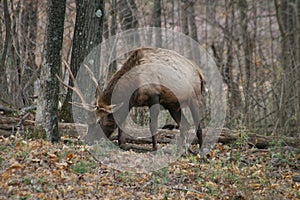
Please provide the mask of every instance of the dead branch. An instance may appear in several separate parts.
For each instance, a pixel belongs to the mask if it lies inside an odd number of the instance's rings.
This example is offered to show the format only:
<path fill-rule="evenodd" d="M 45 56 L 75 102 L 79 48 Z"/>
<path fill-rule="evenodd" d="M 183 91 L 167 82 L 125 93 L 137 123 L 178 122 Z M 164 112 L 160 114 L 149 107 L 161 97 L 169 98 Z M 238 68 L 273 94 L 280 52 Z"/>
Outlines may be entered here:
<path fill-rule="evenodd" d="M 256 146 L 257 148 L 264 149 L 269 147 L 276 142 L 281 141 L 281 145 L 299 148 L 300 144 L 300 138 L 289 137 L 267 136 L 257 134 L 253 133 L 247 133 L 248 139 L 246 142 L 251 146 Z M 11 135 L 15 131 L 18 126 L 22 125 L 25 129 L 34 130 L 34 126 L 35 122 L 32 115 L 29 114 L 22 117 L 14 117 L 0 116 L 0 135 L 5 136 L 5 137 Z M 133 144 L 151 144 L 152 140 L 150 135 L 149 127 L 144 129 L 125 129 L 126 137 L 127 142 Z M 240 139 L 241 135 L 240 131 L 226 129 L 225 127 L 221 129 L 215 129 L 215 134 L 219 134 L 218 142 L 225 144 L 228 144 L 236 141 Z M 59 129 L 71 135 L 85 135 L 88 127 L 84 124 L 68 123 L 59 123 Z M 171 143 L 178 134 L 179 136 L 179 130 L 158 129 L 158 143 L 165 144 Z M 207 130 L 203 128 L 203 137 L 206 137 Z M 118 137 L 113 135 L 110 139 L 115 141 Z M 196 137 L 192 143 L 197 144 L 198 142 Z M 139 149 L 134 147 L 127 147 L 130 148 L 134 148 Z M 142 152 L 145 149 L 141 149 Z"/>
<path fill-rule="evenodd" d="M 12 108 L 6 107 L 0 105 L 0 111 L 4 113 L 9 114 L 17 112 L 17 110 Z"/>

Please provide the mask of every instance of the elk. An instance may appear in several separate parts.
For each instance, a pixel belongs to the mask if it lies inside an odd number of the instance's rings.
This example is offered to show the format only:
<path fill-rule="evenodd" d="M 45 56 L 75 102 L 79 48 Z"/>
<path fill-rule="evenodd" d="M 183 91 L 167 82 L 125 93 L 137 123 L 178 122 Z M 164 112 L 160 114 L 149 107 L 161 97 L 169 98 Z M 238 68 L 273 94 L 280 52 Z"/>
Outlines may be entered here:
<path fill-rule="evenodd" d="M 200 148 L 202 144 L 202 131 L 200 125 L 200 116 L 199 109 L 201 105 L 201 97 L 205 82 L 204 77 L 199 67 L 184 57 L 174 51 L 165 49 L 145 47 L 131 51 L 130 55 L 121 68 L 111 77 L 103 91 L 98 88 L 93 111 L 96 119 L 96 123 L 100 124 L 101 129 L 108 139 L 117 127 L 118 129 L 118 144 L 121 148 L 125 143 L 125 136 L 121 127 L 127 116 L 131 108 L 145 106 L 150 108 L 150 130 L 152 138 L 152 146 L 153 150 L 157 150 L 157 137 L 156 133 L 158 124 L 157 120 L 161 108 L 168 110 L 171 116 L 178 125 L 180 130 L 180 137 L 183 138 L 189 128 L 189 124 L 181 109 L 188 106 L 191 112 L 197 135 Z"/>
<path fill-rule="evenodd" d="M 162 105 L 163 109 L 167 109 L 172 117 L 179 126 L 182 137 L 188 129 L 188 122 L 182 112 L 182 108 L 188 106 L 190 109 L 194 123 L 200 148 L 202 144 L 202 132 L 200 124 L 199 108 L 201 104 L 201 94 L 204 88 L 204 77 L 198 66 L 174 51 L 157 48 L 141 48 L 133 51 L 127 60 L 123 65 L 121 69 L 112 76 L 103 92 L 98 91 L 95 103 L 95 113 L 96 119 L 108 139 L 115 129 L 118 128 L 118 143 L 121 147 L 125 142 L 125 137 L 120 126 L 124 121 L 128 113 L 132 107 L 140 107 L 145 106 L 150 108 L 150 130 L 152 137 L 153 150 L 157 150 L 157 138 L 156 134 L 157 128 L 157 118 Z M 112 102 L 113 93 L 115 97 L 116 102 Z M 127 103 L 123 99 L 129 99 Z M 115 118 L 117 112 L 118 119 Z"/>

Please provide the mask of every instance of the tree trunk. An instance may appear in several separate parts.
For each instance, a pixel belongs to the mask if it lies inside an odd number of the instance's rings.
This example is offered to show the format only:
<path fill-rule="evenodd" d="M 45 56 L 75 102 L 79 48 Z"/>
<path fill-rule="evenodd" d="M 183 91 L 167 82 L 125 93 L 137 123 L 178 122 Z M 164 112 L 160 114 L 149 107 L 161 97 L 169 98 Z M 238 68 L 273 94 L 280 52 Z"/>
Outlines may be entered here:
<path fill-rule="evenodd" d="M 187 13 L 188 17 L 190 32 L 189 30 L 190 36 L 193 40 L 194 40 L 198 42 L 197 25 L 195 19 L 195 1 L 193 1 L 189 0 L 189 4 L 190 4 L 187 9 Z"/>
<path fill-rule="evenodd" d="M 35 52 L 36 46 L 37 28 L 38 6 L 38 0 L 29 0 L 24 2 L 24 9 L 22 10 L 21 29 L 22 33 L 21 44 L 21 55 L 23 62 L 20 84 L 21 91 L 20 91 L 24 104 L 28 106 L 32 103 L 30 96 L 33 96 L 34 90 L 33 83 L 35 79 L 36 81 L 37 75 L 37 67 L 35 61 Z"/>
<path fill-rule="evenodd" d="M 251 40 L 249 31 L 248 30 L 249 21 L 247 13 L 248 13 L 248 4 L 246 0 L 238 0 L 237 3 L 237 7 L 239 11 L 239 23 L 241 35 L 241 39 L 242 43 L 241 45 L 242 53 L 243 60 L 242 61 L 243 67 L 241 67 L 243 73 L 241 74 L 244 74 L 243 79 L 243 90 L 245 98 L 244 112 L 245 116 L 245 125 L 249 128 L 250 128 L 251 122 L 251 108 L 250 106 L 251 102 L 252 84 L 253 79 L 252 78 L 251 68 L 252 62 L 253 45 Z"/>
<path fill-rule="evenodd" d="M 121 24 L 121 29 L 124 31 L 131 29 L 138 28 L 139 26 L 137 12 L 137 7 L 134 0 L 119 0 L 117 4 L 118 8 L 119 19 Z M 127 42 L 127 43 L 131 45 L 138 46 L 140 45 L 140 40 L 139 36 L 135 35 L 131 36 Z"/>
<path fill-rule="evenodd" d="M 277 19 L 281 36 L 282 38 L 281 42 L 282 48 L 281 64 L 283 68 L 283 71 L 281 79 L 280 100 L 278 100 L 278 121 L 274 129 L 275 130 L 278 128 L 284 132 L 299 132 L 300 127 L 300 106 L 299 104 L 300 100 L 299 93 L 300 79 L 299 81 L 300 73 L 299 67 L 300 63 L 300 35 L 299 31 L 300 27 L 300 5 L 299 1 L 293 0 L 281 0 L 280 5 L 277 0 L 274 0 L 275 4 Z"/>
<path fill-rule="evenodd" d="M 228 0 L 226 5 L 227 11 L 231 15 L 226 15 L 225 24 L 225 28 L 226 30 L 224 34 L 224 40 L 226 44 L 227 55 L 226 62 L 223 69 L 222 69 L 224 80 L 224 81 L 228 86 L 228 94 L 229 102 L 231 102 L 229 106 L 229 118 L 231 119 L 235 119 L 240 114 L 241 110 L 243 107 L 243 103 L 241 93 L 238 82 L 234 78 L 233 72 L 233 68 L 234 64 L 233 65 L 234 57 L 233 59 L 234 49 L 234 38 L 231 36 L 234 34 L 234 30 L 235 16 L 234 4 L 232 0 Z"/>
<path fill-rule="evenodd" d="M 102 31 L 104 11 L 104 5 L 103 0 L 76 0 L 76 20 L 74 34 L 72 50 L 71 63 L 71 70 L 75 78 L 82 63 L 91 50 L 102 42 Z M 71 101 L 73 92 L 70 88 L 69 90 L 68 88 L 66 97 L 63 104 L 61 113 L 59 118 L 62 119 L 66 122 L 73 122 L 72 107 L 69 103 Z M 73 87 L 73 83 L 70 77 L 69 81 L 69 85 Z"/>
<path fill-rule="evenodd" d="M 47 20 L 43 62 L 41 66 L 41 84 L 37 107 L 36 118 L 36 132 L 41 136 L 46 136 L 47 140 L 54 142 L 57 142 L 60 138 L 58 127 L 58 119 L 57 115 L 59 91 L 59 82 L 56 76 L 58 74 L 60 74 L 61 66 L 61 57 L 63 37 L 64 25 L 65 12 L 66 2 L 65 0 L 47 0 L 47 12 L 48 16 Z"/>
<path fill-rule="evenodd" d="M 111 36 L 115 36 L 117 31 L 117 0 L 112 0 L 112 8 L 114 12 L 112 13 L 111 26 Z M 109 69 L 109 73 L 107 78 L 109 79 L 112 75 L 113 74 L 117 71 L 117 61 L 115 60 L 113 60 L 111 64 L 110 62 Z M 112 52 L 112 58 L 116 58 L 116 47 L 114 44 Z"/>
<path fill-rule="evenodd" d="M 300 100 L 299 94 L 300 74 L 299 66 L 300 64 L 300 35 L 299 31 L 300 27 L 299 21 L 300 17 L 300 5 L 299 1 L 293 0 L 282 0 L 280 6 L 278 13 L 279 15 L 278 24 L 279 22 L 280 31 L 282 39 L 282 54 L 281 61 L 284 71 L 282 75 L 282 86 L 281 95 L 282 97 L 281 102 L 279 105 L 279 128 L 284 131 L 286 130 L 286 126 L 295 127 L 296 130 L 292 130 L 299 132 L 300 116 L 299 104 Z M 278 8 L 278 2 L 276 6 Z"/>
<path fill-rule="evenodd" d="M 8 6 L 7 0 L 3 0 L 4 19 L 5 29 L 6 30 L 5 34 L 5 38 L 3 46 L 3 51 L 1 56 L 0 71 L 0 85 L 1 99 L 3 100 L 7 100 L 8 98 L 8 87 L 6 71 L 6 58 L 8 54 L 9 46 L 10 46 L 12 41 L 11 30 L 11 21 Z"/>
<path fill-rule="evenodd" d="M 161 29 L 161 0 L 156 0 L 154 1 L 153 14 L 153 26 L 159 28 L 159 30 L 155 31 L 155 46 L 158 47 L 162 47 L 162 33 L 160 27 Z"/>
<path fill-rule="evenodd" d="M 187 10 L 189 6 L 189 4 L 187 0 L 182 0 L 183 4 L 181 6 L 181 27 L 182 33 L 188 36 L 189 36 L 189 26 L 188 19 Z M 190 51 L 191 51 L 190 43 L 185 40 L 184 43 L 182 41 L 178 41 L 182 44 L 179 45 L 183 48 L 180 49 L 182 55 L 184 55 L 188 58 L 191 59 L 192 56 Z"/>

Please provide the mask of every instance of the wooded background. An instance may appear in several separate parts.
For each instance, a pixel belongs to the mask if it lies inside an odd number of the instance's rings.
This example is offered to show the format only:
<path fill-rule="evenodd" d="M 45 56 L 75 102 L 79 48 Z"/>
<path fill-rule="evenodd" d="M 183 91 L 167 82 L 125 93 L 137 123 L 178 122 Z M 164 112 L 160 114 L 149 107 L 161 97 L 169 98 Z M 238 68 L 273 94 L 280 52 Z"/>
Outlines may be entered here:
<path fill-rule="evenodd" d="M 41 118 L 41 124 L 48 119 L 42 119 L 47 116 L 54 120 L 54 124 L 47 124 L 50 128 L 55 129 L 57 120 L 72 121 L 72 115 L 69 102 L 73 92 L 62 87 L 58 88 L 57 74 L 64 78 L 68 75 L 63 63 L 70 65 L 75 76 L 85 56 L 98 44 L 119 32 L 133 28 L 154 26 L 181 32 L 198 41 L 200 45 L 213 55 L 228 90 L 227 102 L 228 106 L 225 126 L 234 129 L 246 129 L 257 133 L 269 135 L 282 135 L 300 137 L 300 32 L 300 0 L 155 0 L 151 1 L 141 0 L 111 0 L 107 1 L 91 0 L 50 0 L 46 1 L 30 0 L 1 0 L 0 11 L 0 78 L 0 106 L 18 109 L 37 104 L 37 119 Z M 50 87 L 37 94 L 35 89 L 48 84 Z M 53 100 L 52 104 L 40 103 L 48 99 Z M 57 109 L 59 99 L 62 103 L 61 111 Z M 115 63 L 110 69 L 112 74 L 116 69 Z M 156 43 L 160 43 L 158 36 Z"/>

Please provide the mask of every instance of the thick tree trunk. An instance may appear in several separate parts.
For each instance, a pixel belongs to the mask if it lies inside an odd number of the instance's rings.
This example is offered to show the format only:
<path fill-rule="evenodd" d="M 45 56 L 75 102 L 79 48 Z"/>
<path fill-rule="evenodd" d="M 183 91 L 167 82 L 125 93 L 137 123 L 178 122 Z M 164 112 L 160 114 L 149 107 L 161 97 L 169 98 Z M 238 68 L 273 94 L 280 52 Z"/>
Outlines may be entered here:
<path fill-rule="evenodd" d="M 192 39 L 198 42 L 198 36 L 197 32 L 198 33 L 196 21 L 195 16 L 195 11 L 194 4 L 195 6 L 195 1 L 193 1 L 189 0 L 189 4 L 190 4 L 187 9 L 188 20 L 189 22 L 190 28 L 189 26 L 190 30 L 190 35 Z"/>
<path fill-rule="evenodd" d="M 76 20 L 74 34 L 72 50 L 71 63 L 71 70 L 75 78 L 82 63 L 91 50 L 102 42 L 102 31 L 104 11 L 104 4 L 103 0 L 76 0 Z M 70 88 L 69 90 L 68 88 L 66 97 L 63 104 L 61 113 L 60 118 L 67 122 L 73 122 L 72 107 L 69 102 L 71 101 L 73 92 Z M 70 77 L 69 85 L 73 87 L 73 83 Z"/>
<path fill-rule="evenodd" d="M 0 86 L 1 98 L 4 98 L 1 100 L 8 100 L 8 87 L 6 71 L 6 60 L 9 48 L 9 45 L 10 47 L 12 41 L 11 30 L 11 21 L 8 7 L 8 3 L 7 0 L 3 0 L 4 19 L 5 29 L 5 39 L 3 45 L 3 49 L 1 57 L 0 68 Z"/>
<path fill-rule="evenodd" d="M 153 14 L 153 26 L 158 28 L 161 28 L 161 0 L 156 0 L 154 1 Z M 156 34 L 155 37 L 155 46 L 158 47 L 162 47 L 162 34 L 161 29 L 157 30 L 155 34 Z"/>
<path fill-rule="evenodd" d="M 19 86 L 21 89 L 20 94 L 25 105 L 29 106 L 32 102 L 32 98 L 31 100 L 29 96 L 33 96 L 34 90 L 33 82 L 37 77 L 37 68 L 35 60 L 36 56 L 35 55 L 37 33 L 38 9 L 38 0 L 29 0 L 24 2 L 24 8 L 22 11 L 21 27 L 22 35 L 20 40 L 21 58 L 24 60 L 22 65 L 21 82 Z"/>
<path fill-rule="evenodd" d="M 242 50 L 242 61 L 241 74 L 243 74 L 242 79 L 243 77 L 243 90 L 245 99 L 244 110 L 245 120 L 245 124 L 250 130 L 252 125 L 251 118 L 252 118 L 251 114 L 251 101 L 252 97 L 251 97 L 253 90 L 253 84 L 252 71 L 253 71 L 252 67 L 252 63 L 253 57 L 252 59 L 253 49 L 253 42 L 250 37 L 250 33 L 248 30 L 249 23 L 248 12 L 248 2 L 245 0 L 238 0 L 237 2 L 237 6 L 239 13 L 239 24 L 240 28 L 239 29 L 241 33 L 241 37 L 240 38 L 242 42 L 240 47 Z"/>
<path fill-rule="evenodd" d="M 299 81 L 300 72 L 299 68 L 300 62 L 300 35 L 299 31 L 300 27 L 300 2 L 295 0 L 281 0 L 279 5 L 278 0 L 275 0 L 275 5 L 278 23 L 281 36 L 282 53 L 281 58 L 281 62 L 283 70 L 281 81 L 280 98 L 278 101 L 278 120 L 274 129 L 280 128 L 279 130 L 294 132 L 299 132 L 300 127 L 300 97 L 299 93 L 300 79 Z"/>
<path fill-rule="evenodd" d="M 56 76 L 58 74 L 60 74 L 61 66 L 61 55 L 63 38 L 64 24 L 66 1 L 64 0 L 48 0 L 47 6 L 47 13 L 48 15 L 46 29 L 46 35 L 44 51 L 44 59 L 41 68 L 41 83 L 40 90 L 37 107 L 36 118 L 36 132 L 41 134 L 41 136 L 45 136 L 50 141 L 55 142 L 59 140 L 58 119 L 57 115 L 59 91 L 59 82 Z"/>

